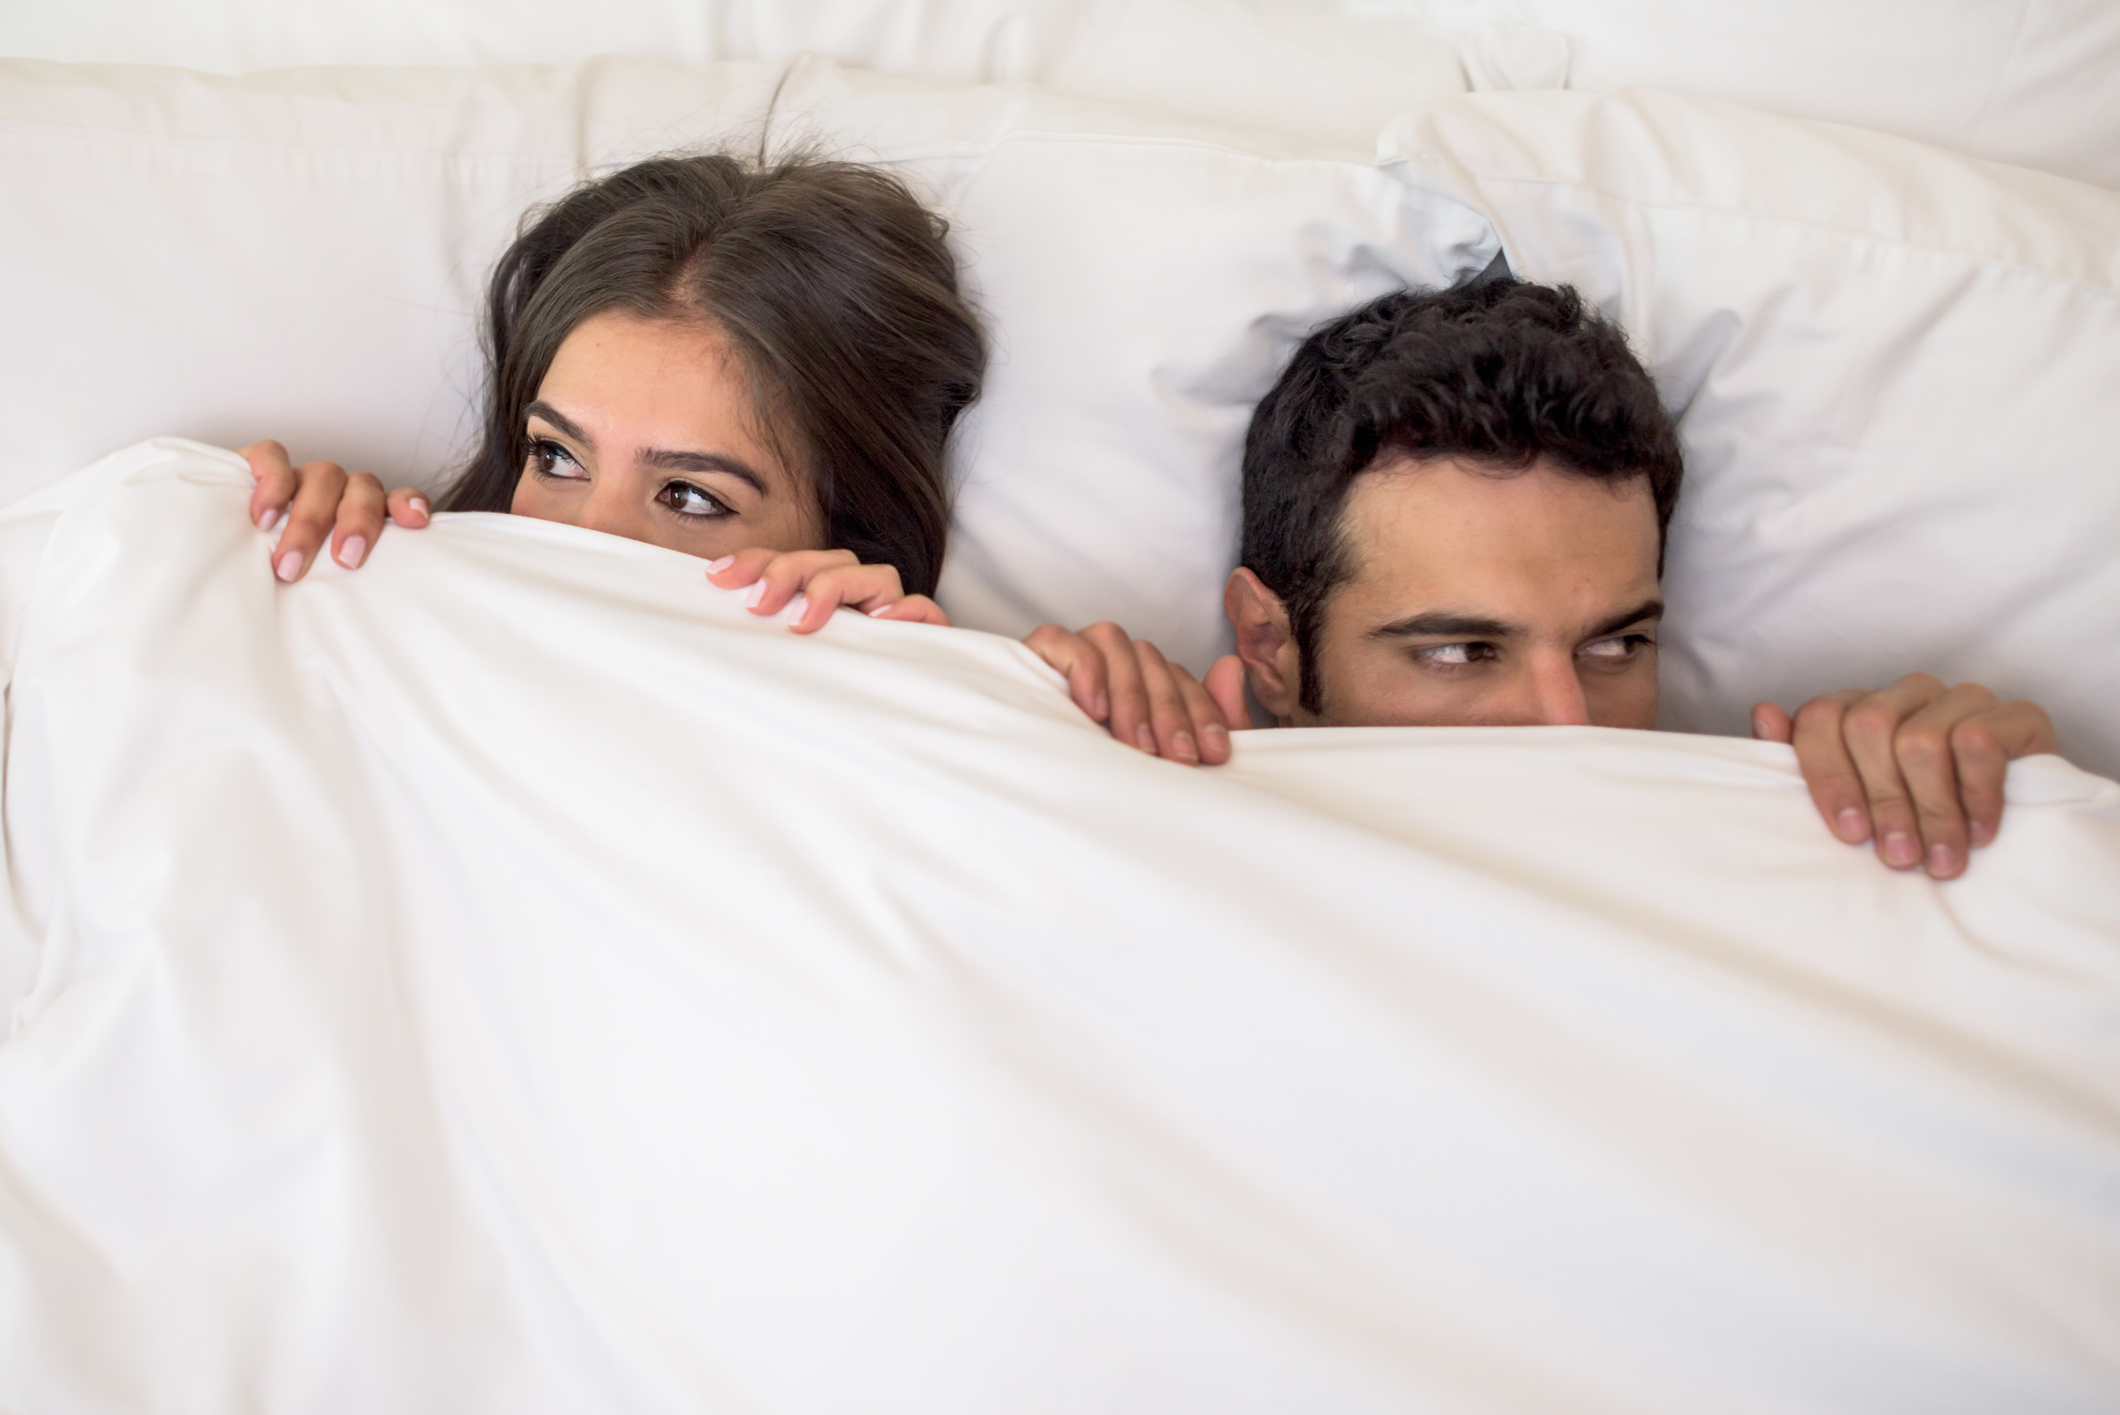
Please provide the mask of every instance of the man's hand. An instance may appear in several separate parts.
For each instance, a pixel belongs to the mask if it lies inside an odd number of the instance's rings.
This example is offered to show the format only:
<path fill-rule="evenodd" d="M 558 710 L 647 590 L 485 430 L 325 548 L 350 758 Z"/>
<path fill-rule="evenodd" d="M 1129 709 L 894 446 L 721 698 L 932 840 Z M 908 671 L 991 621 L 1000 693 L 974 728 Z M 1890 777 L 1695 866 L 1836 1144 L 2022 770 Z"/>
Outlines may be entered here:
<path fill-rule="evenodd" d="M 1230 756 L 1229 731 L 1249 725 L 1243 695 L 1243 668 L 1237 657 L 1227 655 L 1211 666 L 1204 686 L 1182 667 L 1170 663 L 1151 642 L 1131 640 L 1121 627 L 1105 621 L 1076 633 L 1048 623 L 1027 636 L 1024 643 L 1068 679 L 1071 699 L 1093 720 L 1105 724 L 1114 738 L 1149 754 L 1190 765 L 1224 763 Z"/>
<path fill-rule="evenodd" d="M 1791 716 L 1774 703 L 1759 703 L 1751 710 L 1754 737 L 1793 746 L 1815 805 L 1836 835 L 1850 844 L 1874 839 L 1877 856 L 1892 869 L 1908 869 L 1922 863 L 1935 879 L 1953 878 L 1965 870 L 1970 847 L 1986 846 L 1999 832 L 2004 803 L 2003 782 L 2008 763 L 2017 758 L 2060 751 L 2052 723 L 2043 710 L 2028 702 L 2001 703 L 1994 693 L 1975 683 L 1947 687 L 1929 674 L 1911 674 L 1884 691 L 1849 690 L 1813 699 Z"/>
<path fill-rule="evenodd" d="M 261 531 L 270 533 L 285 515 L 285 525 L 271 555 L 276 578 L 290 583 L 303 577 L 317 552 L 329 539 L 334 560 L 347 569 L 358 568 L 374 545 L 387 519 L 411 528 L 427 526 L 431 518 L 427 499 L 414 488 L 401 488 L 386 495 L 379 480 L 368 473 L 348 473 L 336 463 L 321 461 L 294 466 L 283 444 L 268 439 L 240 449 L 256 482 L 250 507 L 251 518 Z"/>

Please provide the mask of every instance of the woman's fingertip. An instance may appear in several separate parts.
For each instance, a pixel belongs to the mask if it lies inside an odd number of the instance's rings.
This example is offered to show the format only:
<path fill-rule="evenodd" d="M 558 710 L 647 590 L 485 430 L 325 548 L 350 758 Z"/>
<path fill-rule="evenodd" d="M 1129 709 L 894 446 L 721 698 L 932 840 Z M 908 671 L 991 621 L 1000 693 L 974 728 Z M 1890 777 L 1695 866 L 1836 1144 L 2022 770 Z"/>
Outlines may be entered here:
<path fill-rule="evenodd" d="M 360 566 L 367 552 L 368 544 L 364 536 L 355 535 L 347 538 L 343 543 L 336 558 L 341 565 L 349 569 L 354 569 Z"/>
<path fill-rule="evenodd" d="M 734 555 L 727 555 L 708 562 L 705 572 L 710 576 L 718 574 L 730 567 L 734 562 Z"/>
<path fill-rule="evenodd" d="M 423 519 L 427 518 L 430 514 L 430 505 L 424 497 L 413 497 L 408 502 L 408 508 L 411 513 Z"/>
<path fill-rule="evenodd" d="M 745 597 L 744 603 L 747 608 L 755 610 L 762 604 L 768 589 L 768 582 L 762 578 L 753 582 Z"/>
<path fill-rule="evenodd" d="M 268 506 L 260 515 L 257 521 L 258 529 L 264 533 L 270 533 L 278 523 L 280 516 L 280 508 Z"/>
<path fill-rule="evenodd" d="M 302 557 L 298 551 L 289 551 L 278 558 L 275 570 L 277 578 L 283 582 L 293 582 L 299 575 L 302 565 Z"/>
<path fill-rule="evenodd" d="M 1092 712 L 1093 717 L 1100 722 L 1109 717 L 1110 709 L 1109 693 L 1101 688 L 1095 696 Z"/>
<path fill-rule="evenodd" d="M 1850 807 L 1840 811 L 1835 819 L 1835 830 L 1843 841 L 1850 844 L 1861 843 L 1869 835 L 1869 822 L 1864 813 L 1858 809 Z"/>

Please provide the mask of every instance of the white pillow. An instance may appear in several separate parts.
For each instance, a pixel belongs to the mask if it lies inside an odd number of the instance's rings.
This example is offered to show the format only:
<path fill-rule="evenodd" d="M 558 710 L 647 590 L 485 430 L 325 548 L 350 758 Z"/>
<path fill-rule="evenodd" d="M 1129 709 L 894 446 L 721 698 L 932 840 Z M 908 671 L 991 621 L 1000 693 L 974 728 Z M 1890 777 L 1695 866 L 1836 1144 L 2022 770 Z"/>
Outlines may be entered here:
<path fill-rule="evenodd" d="M 1044 621 L 1119 620 L 1200 668 L 1225 644 L 1218 599 L 1235 547 L 1237 455 L 1249 413 L 1307 327 L 1403 282 L 1444 282 L 1486 263 L 1495 248 L 1490 227 L 1461 203 L 1429 197 L 1333 147 L 1010 88 L 956 88 L 844 71 L 826 61 L 696 68 L 608 59 L 574 70 L 288 71 L 233 80 L 162 69 L 75 70 L 33 63 L 0 64 L 0 189 L 41 218 L 0 228 L 0 291 L 28 338 L 0 345 L 0 419 L 14 431 L 0 460 L 0 497 L 13 498 L 122 444 L 166 433 L 227 445 L 273 434 L 295 450 L 434 484 L 466 448 L 479 376 L 473 332 L 482 276 L 530 203 L 558 194 L 579 175 L 678 147 L 759 139 L 775 91 L 771 139 L 893 164 L 949 215 L 995 341 L 991 380 L 959 443 L 962 495 L 942 599 L 961 622 L 1018 636 Z"/>
<path fill-rule="evenodd" d="M 1644 87 L 1746 104 L 1787 115 L 1859 124 L 1985 157 L 2120 188 L 2120 7 L 2107 0 L 2040 0 L 2039 4 L 1968 0 L 1653 0 L 1374 0 L 1397 17 L 1468 29 L 1511 20 L 1564 35 L 1573 51 L 1567 86 L 1592 92 Z"/>
<path fill-rule="evenodd" d="M 568 66 L 600 53 L 698 63 L 819 53 L 871 70 L 971 82 L 1026 81 L 1078 96 L 1127 101 L 1365 146 L 1394 113 L 1458 91 L 1570 86 L 1598 92 L 1640 86 L 1744 103 L 1784 114 L 1860 124 L 1983 156 L 2120 188 L 2120 113 L 2111 77 L 2120 71 L 2120 8 L 2105 0 L 1865 0 L 1353 0 L 601 0 L 365 0 L 102 0 L 0 7 L 0 54 L 66 61 L 170 64 L 219 72 L 314 64 L 470 65 L 529 61 Z"/>
<path fill-rule="evenodd" d="M 1352 0 L 635 0 L 525 5 L 519 0 L 385 0 L 358 4 L 303 0 L 97 0 L 96 4 L 0 6 L 0 53 L 75 63 L 151 63 L 233 74 L 261 68 L 341 64 L 452 65 L 540 63 L 566 67 L 601 54 L 699 64 L 742 59 L 784 60 L 811 51 L 864 69 L 966 83 L 1025 81 L 1074 96 L 1134 103 L 1204 118 L 1318 136 L 1366 151 L 1378 129 L 1396 112 L 1467 88 L 1456 32 Z"/>
<path fill-rule="evenodd" d="M 1984 165 L 1891 137 L 1647 93 L 1608 98 L 1559 93 L 1477 96 L 1404 120 L 1381 139 L 1381 157 L 1421 190 L 1481 205 L 1498 225 L 1511 266 L 1526 279 L 1572 283 L 1620 319 L 1681 418 L 1689 469 L 1670 543 L 1664 722 L 1684 730 L 1744 733 L 1749 703 L 1888 681 L 1911 669 L 1980 682 L 2049 707 L 2071 758 L 2109 776 L 2120 768 L 2120 298 L 2120 194 L 2018 169 Z"/>

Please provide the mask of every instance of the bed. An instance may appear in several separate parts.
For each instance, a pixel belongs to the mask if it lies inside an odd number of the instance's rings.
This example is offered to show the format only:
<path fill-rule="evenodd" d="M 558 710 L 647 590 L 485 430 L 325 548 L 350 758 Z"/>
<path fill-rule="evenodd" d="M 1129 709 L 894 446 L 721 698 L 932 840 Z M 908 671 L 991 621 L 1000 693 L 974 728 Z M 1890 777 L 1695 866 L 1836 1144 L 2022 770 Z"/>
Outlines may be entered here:
<path fill-rule="evenodd" d="M 2120 342 L 2120 33 L 2101 5 L 1841 10 L 1632 4 L 550 6 L 534 23 L 468 0 L 417 7 L 179 6 L 0 12 L 0 309 L 0 655 L 7 683 L 0 970 L 0 1408 L 88 1410 L 2105 1410 L 2120 1407 Z M 231 446 L 262 435 L 432 488 L 469 438 L 478 280 L 527 205 L 642 154 L 723 142 L 821 146 L 897 169 L 947 215 L 996 346 L 989 386 L 953 451 L 960 491 L 940 599 L 967 632 L 839 617 L 813 642 L 752 619 L 674 552 L 498 515 L 385 534 L 366 568 L 275 586 Z M 1077 714 L 1016 636 L 1113 617 L 1199 670 L 1219 651 L 1244 419 L 1304 329 L 1383 289 L 1453 280 L 1500 261 L 1525 278 L 1570 282 L 1621 320 L 1680 421 L 1689 468 L 1670 547 L 1663 728 L 1251 732 L 1228 768 L 1193 772 L 1119 748 Z M 2016 763 L 2004 835 L 1953 884 L 1891 874 L 1820 827 L 1786 748 L 1742 740 L 1746 708 L 1917 669 L 1986 682 L 2050 708 L 2069 756 Z"/>

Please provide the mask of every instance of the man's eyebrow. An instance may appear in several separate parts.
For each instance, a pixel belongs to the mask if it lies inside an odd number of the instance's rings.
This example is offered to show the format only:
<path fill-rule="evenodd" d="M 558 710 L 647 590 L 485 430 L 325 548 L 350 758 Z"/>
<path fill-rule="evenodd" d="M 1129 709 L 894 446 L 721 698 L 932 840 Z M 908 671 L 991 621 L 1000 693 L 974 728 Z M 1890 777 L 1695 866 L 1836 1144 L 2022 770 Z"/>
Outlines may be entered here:
<path fill-rule="evenodd" d="M 668 471 L 729 474 L 747 483 L 762 497 L 770 495 L 765 480 L 743 461 L 720 454 L 656 449 L 646 449 L 641 454 L 641 460 L 645 465 Z M 539 417 L 568 437 L 592 449 L 597 445 L 580 426 L 551 405 L 541 400 L 535 400 L 526 406 L 526 414 Z"/>
<path fill-rule="evenodd" d="M 1623 613 L 1613 616 L 1594 627 L 1584 636 L 1586 640 L 1601 638 L 1642 621 L 1660 619 L 1665 607 L 1660 599 L 1652 598 Z"/>
<path fill-rule="evenodd" d="M 1369 632 L 1373 638 L 1458 637 L 1470 639 L 1506 639 L 1521 634 L 1521 628 L 1494 619 L 1445 610 L 1426 612 L 1388 623 Z"/>

